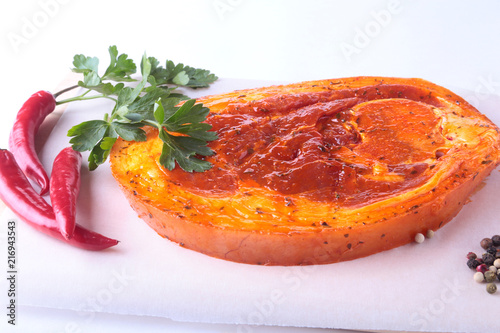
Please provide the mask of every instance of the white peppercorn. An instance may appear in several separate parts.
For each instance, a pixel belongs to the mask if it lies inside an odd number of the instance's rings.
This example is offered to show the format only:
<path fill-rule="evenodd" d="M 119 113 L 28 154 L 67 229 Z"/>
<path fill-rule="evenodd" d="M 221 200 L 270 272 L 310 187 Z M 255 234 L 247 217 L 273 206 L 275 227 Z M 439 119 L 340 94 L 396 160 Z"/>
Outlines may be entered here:
<path fill-rule="evenodd" d="M 484 280 L 484 274 L 480 272 L 476 272 L 473 276 L 474 281 L 478 282 L 479 283 L 483 282 Z"/>
<path fill-rule="evenodd" d="M 415 242 L 420 243 L 418 244 L 423 243 L 424 239 L 425 241 L 425 236 L 421 233 L 417 233 L 415 236 Z"/>

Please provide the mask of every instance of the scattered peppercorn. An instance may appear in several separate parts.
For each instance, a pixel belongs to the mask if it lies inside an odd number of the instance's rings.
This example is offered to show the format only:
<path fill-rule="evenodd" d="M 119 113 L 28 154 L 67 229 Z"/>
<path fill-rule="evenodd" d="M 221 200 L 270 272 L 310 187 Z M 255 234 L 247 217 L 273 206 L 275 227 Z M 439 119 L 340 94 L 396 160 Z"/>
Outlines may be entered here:
<path fill-rule="evenodd" d="M 429 239 L 433 238 L 435 233 L 434 232 L 434 231 L 429 229 L 426 234 L 426 238 L 430 238 Z"/>
<path fill-rule="evenodd" d="M 418 244 L 423 243 L 424 239 L 425 241 L 425 236 L 421 233 L 417 233 L 415 236 L 415 242 L 420 243 Z"/>
<path fill-rule="evenodd" d="M 497 289 L 497 288 L 496 284 L 492 283 L 488 283 L 486 287 L 487 291 L 489 294 L 493 294 L 496 293 Z"/>
<path fill-rule="evenodd" d="M 467 255 L 467 259 L 476 259 L 477 257 L 477 255 L 473 252 L 469 252 Z"/>
<path fill-rule="evenodd" d="M 483 238 L 480 243 L 480 246 L 486 251 L 479 257 L 473 252 L 469 252 L 467 255 L 467 265 L 470 269 L 474 269 L 476 272 L 473 277 L 475 282 L 481 283 L 486 281 L 487 285 L 486 288 L 488 293 L 492 294 L 496 293 L 497 289 L 496 280 L 500 280 L 500 235 L 495 235 L 490 238 Z"/>
<path fill-rule="evenodd" d="M 495 260 L 495 256 L 488 252 L 487 252 L 483 254 L 482 258 L 485 265 L 489 266 L 493 265 L 493 264 Z"/>
<path fill-rule="evenodd" d="M 489 247 L 486 251 L 488 253 L 493 254 L 491 255 L 495 256 L 497 252 L 497 248 L 494 246 Z"/>
<path fill-rule="evenodd" d="M 476 272 L 473 276 L 474 280 L 475 281 L 479 283 L 483 282 L 484 280 L 484 274 L 480 272 Z"/>
<path fill-rule="evenodd" d="M 492 239 L 490 238 L 483 238 L 485 239 L 481 240 L 480 244 L 482 248 L 486 250 L 493 245 Z"/>
<path fill-rule="evenodd" d="M 474 258 L 472 258 L 467 261 L 467 266 L 471 269 L 475 269 L 481 264 Z"/>
<path fill-rule="evenodd" d="M 484 274 L 484 278 L 486 282 L 490 283 L 495 281 L 496 279 L 496 274 L 494 272 L 490 271 L 486 271 Z"/>
<path fill-rule="evenodd" d="M 476 267 L 476 271 L 478 272 L 485 273 L 487 270 L 488 272 L 488 266 L 484 264 L 480 264 L 480 265 Z"/>

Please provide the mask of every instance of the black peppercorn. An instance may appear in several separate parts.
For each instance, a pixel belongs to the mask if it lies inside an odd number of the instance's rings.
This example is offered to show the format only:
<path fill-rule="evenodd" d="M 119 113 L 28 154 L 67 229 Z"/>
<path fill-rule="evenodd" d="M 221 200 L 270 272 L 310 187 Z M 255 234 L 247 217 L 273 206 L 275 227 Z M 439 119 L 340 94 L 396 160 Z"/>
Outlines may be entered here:
<path fill-rule="evenodd" d="M 488 265 L 486 266 L 491 266 L 495 260 L 496 259 L 494 255 L 490 253 L 486 252 L 487 253 L 484 253 L 482 257 L 484 264 Z"/>
<path fill-rule="evenodd" d="M 482 248 L 486 250 L 487 249 L 493 245 L 492 239 L 488 238 L 483 238 L 485 239 L 481 240 L 480 245 Z"/>
<path fill-rule="evenodd" d="M 476 269 L 480 264 L 479 261 L 474 258 L 472 258 L 467 261 L 467 266 L 472 269 Z"/>
<path fill-rule="evenodd" d="M 496 255 L 497 251 L 497 248 L 494 246 L 489 247 L 486 251 L 488 253 L 493 254 L 491 255 Z"/>
<path fill-rule="evenodd" d="M 491 238 L 492 240 L 493 245 L 498 246 L 500 246 L 500 235 L 496 235 Z"/>

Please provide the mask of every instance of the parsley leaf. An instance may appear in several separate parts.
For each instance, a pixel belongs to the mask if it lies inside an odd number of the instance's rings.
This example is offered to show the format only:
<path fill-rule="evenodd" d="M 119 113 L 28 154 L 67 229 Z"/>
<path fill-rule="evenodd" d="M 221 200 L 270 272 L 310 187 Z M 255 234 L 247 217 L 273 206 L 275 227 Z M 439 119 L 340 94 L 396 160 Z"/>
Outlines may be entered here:
<path fill-rule="evenodd" d="M 90 71 L 85 73 L 84 74 L 84 79 L 82 85 L 82 86 L 89 87 L 93 87 L 97 86 L 101 84 L 101 79 L 95 71 Z"/>
<path fill-rule="evenodd" d="M 111 125 L 111 129 L 120 137 L 127 141 L 146 141 L 146 135 L 145 131 L 141 128 L 143 125 L 139 123 L 126 123 L 113 122 Z"/>
<path fill-rule="evenodd" d="M 127 141 L 146 141 L 145 125 L 159 129 L 159 138 L 164 142 L 159 162 L 170 171 L 177 165 L 187 172 L 202 172 L 211 168 L 211 164 L 202 157 L 214 154 L 208 146 L 208 142 L 217 139 L 216 133 L 210 131 L 212 126 L 204 122 L 209 113 L 209 109 L 175 90 L 179 86 L 194 88 L 207 87 L 218 78 L 209 71 L 174 63 L 168 59 L 163 68 L 155 57 L 143 56 L 140 64 L 141 76 L 139 80 L 132 79 L 132 75 L 136 73 L 137 67 L 132 59 L 125 54 L 120 54 L 115 46 L 110 46 L 108 50 L 110 57 L 110 62 L 103 75 L 98 73 L 99 59 L 82 55 L 75 55 L 72 71 L 83 74 L 83 80 L 78 82 L 78 86 L 85 88 L 85 92 L 79 96 L 56 102 L 59 104 L 88 99 L 105 98 L 112 100 L 115 104 L 111 113 L 104 116 L 104 120 L 95 120 L 84 122 L 71 128 L 68 132 L 73 148 L 78 151 L 89 151 L 89 169 L 93 170 L 106 161 L 113 145 L 119 137 Z M 128 86 L 131 81 L 136 81 L 136 85 Z M 183 101 L 182 105 L 178 106 Z"/>
<path fill-rule="evenodd" d="M 88 160 L 89 164 L 89 170 L 94 170 L 100 165 L 104 163 L 107 159 L 110 153 L 112 147 L 117 138 L 109 137 L 104 137 L 98 144 L 94 146 L 90 152 Z"/>
<path fill-rule="evenodd" d="M 143 95 L 138 99 L 134 100 L 128 107 L 129 111 L 137 111 L 139 112 L 144 111 L 148 112 L 154 108 L 156 101 L 160 99 L 165 100 L 169 97 L 173 99 L 173 97 L 170 97 L 170 92 L 175 88 L 156 88 L 150 89 Z M 175 101 L 171 101 L 177 104 L 181 101 L 178 99 Z"/>
<path fill-rule="evenodd" d="M 184 69 L 189 78 L 189 82 L 186 85 L 187 87 L 196 88 L 208 87 L 213 82 L 219 78 L 213 74 L 209 71 L 204 69 L 198 69 L 187 66 Z"/>
<path fill-rule="evenodd" d="M 165 119 L 165 112 L 160 100 L 159 102 L 155 103 L 153 114 L 153 115 L 155 119 L 158 123 L 163 124 L 163 123 Z"/>
<path fill-rule="evenodd" d="M 154 116 L 157 122 L 162 124 L 159 135 L 164 144 L 162 156 L 160 158 L 160 163 L 168 169 L 172 170 L 176 161 L 183 170 L 191 172 L 195 171 L 199 172 L 208 170 L 212 165 L 208 162 L 200 159 L 195 155 L 208 156 L 213 155 L 213 151 L 207 147 L 207 141 L 215 140 L 218 136 L 213 132 L 207 132 L 211 129 L 211 125 L 200 122 L 204 121 L 208 112 L 208 108 L 204 108 L 201 104 L 195 104 L 195 100 L 191 99 L 178 108 L 174 107 L 169 110 L 165 110 L 161 102 L 157 102 L 155 107 Z M 173 135 L 172 132 L 178 133 L 182 135 Z M 200 117 L 201 114 L 205 114 L 205 117 Z"/>
<path fill-rule="evenodd" d="M 73 127 L 68 131 L 68 136 L 73 137 L 70 141 L 74 150 L 82 152 L 84 151 L 91 150 L 95 146 L 102 140 L 106 133 L 109 127 L 109 123 L 103 120 L 94 120 L 90 121 L 87 121 Z"/>
<path fill-rule="evenodd" d="M 187 137 L 179 136 L 174 136 L 168 133 L 163 129 L 159 134 L 160 139 L 163 141 L 162 153 L 160 157 L 160 163 L 169 170 L 174 170 L 176 161 L 182 169 L 189 172 L 202 172 L 211 168 L 211 164 L 207 161 L 201 160 L 194 156 L 198 153 L 198 154 L 207 156 L 212 154 L 211 150 L 206 148 L 206 144 L 203 140 L 199 140 Z"/>
<path fill-rule="evenodd" d="M 136 72 L 136 66 L 133 60 L 128 58 L 128 55 L 124 54 L 118 55 L 118 51 L 116 46 L 110 46 L 108 50 L 111 58 L 110 63 L 103 76 L 105 78 L 110 80 L 119 81 L 136 81 L 129 76 Z"/>
<path fill-rule="evenodd" d="M 205 120 L 209 112 L 208 108 L 204 107 L 200 104 L 195 104 L 196 100 L 192 99 L 186 102 L 171 115 L 164 124 L 168 131 L 175 132 L 187 135 L 200 140 L 212 141 L 218 138 L 214 132 L 207 132 L 211 129 L 211 125 L 201 122 Z"/>
<path fill-rule="evenodd" d="M 81 54 L 74 56 L 73 65 L 75 66 L 72 70 L 73 72 L 80 73 L 85 73 L 90 72 L 92 71 L 97 72 L 99 63 L 99 59 L 95 57 L 87 57 Z"/>
<path fill-rule="evenodd" d="M 182 86 L 186 86 L 189 82 L 189 76 L 187 75 L 185 71 L 182 71 L 178 73 L 172 80 L 173 83 Z"/>
<path fill-rule="evenodd" d="M 172 84 L 194 88 L 198 88 L 207 87 L 219 78 L 208 70 L 194 68 L 189 66 L 185 66 L 181 63 L 177 64 L 170 60 L 167 60 L 165 67 L 160 66 L 158 60 L 150 56 L 149 60 L 152 66 L 151 75 L 154 79 L 157 85 Z"/>

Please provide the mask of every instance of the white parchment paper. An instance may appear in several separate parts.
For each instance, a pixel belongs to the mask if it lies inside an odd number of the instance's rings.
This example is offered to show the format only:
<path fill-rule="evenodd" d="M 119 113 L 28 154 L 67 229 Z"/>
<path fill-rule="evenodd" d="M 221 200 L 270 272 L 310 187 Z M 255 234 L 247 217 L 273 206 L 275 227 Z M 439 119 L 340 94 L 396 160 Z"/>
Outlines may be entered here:
<path fill-rule="evenodd" d="M 471 251 L 481 252 L 479 241 L 484 237 L 500 233 L 498 190 L 500 186 L 500 174 L 496 169 L 454 220 L 436 233 L 435 237 L 420 244 L 412 244 L 358 260 L 330 265 L 299 267 L 267 267 L 239 264 L 212 258 L 183 248 L 160 237 L 137 217 L 120 191 L 106 164 L 92 172 L 83 169 L 81 194 L 78 206 L 78 223 L 121 241 L 114 249 L 96 253 L 73 248 L 39 233 L 23 223 L 7 208 L 0 217 L 1 249 L 6 247 L 6 225 L 9 220 L 17 221 L 18 289 L 18 305 L 76 310 L 79 315 L 73 325 L 89 320 L 98 312 L 166 317 L 178 321 L 238 324 L 236 332 L 250 332 L 255 324 L 353 329 L 456 332 L 499 331 L 498 308 L 500 293 L 488 295 L 483 284 L 474 283 L 464 255 Z M 104 101 L 93 101 L 69 106 L 48 138 L 40 154 L 42 160 L 49 170 L 55 155 L 68 144 L 67 129 L 86 119 L 99 119 L 110 108 Z M 199 96 L 239 89 L 268 85 L 268 82 L 222 79 L 211 88 L 190 92 L 191 96 Z M 497 95 L 474 100 L 481 111 L 500 125 L 500 99 Z M 453 89 L 466 98 L 474 98 L 474 94 Z"/>

